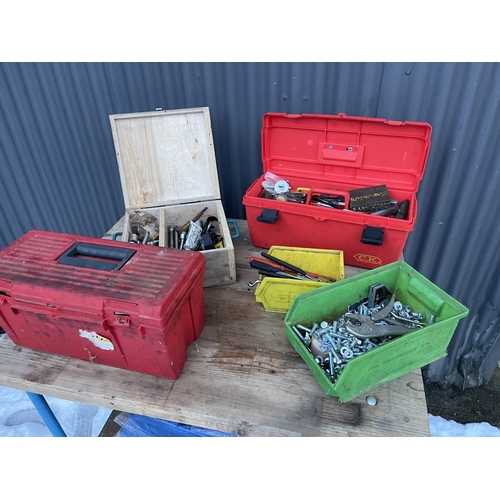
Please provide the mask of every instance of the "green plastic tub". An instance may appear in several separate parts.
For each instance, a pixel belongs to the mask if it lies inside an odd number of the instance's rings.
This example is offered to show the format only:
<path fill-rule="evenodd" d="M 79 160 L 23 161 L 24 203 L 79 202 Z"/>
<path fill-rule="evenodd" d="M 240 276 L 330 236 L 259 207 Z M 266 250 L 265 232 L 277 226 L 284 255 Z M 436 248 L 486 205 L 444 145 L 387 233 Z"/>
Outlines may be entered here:
<path fill-rule="evenodd" d="M 398 261 L 296 296 L 284 320 L 287 338 L 298 353 L 304 360 L 327 395 L 338 397 L 342 402 L 347 402 L 370 391 L 375 388 L 446 356 L 447 348 L 460 320 L 468 314 L 468 309 L 404 262 Z M 376 283 L 382 283 L 392 292 L 397 289 L 396 298 L 405 304 L 410 305 L 413 311 L 424 312 L 427 318 L 434 314 L 436 320 L 432 325 L 417 329 L 350 360 L 344 368 L 336 382 L 332 382 L 323 370 L 315 361 L 313 356 L 293 331 L 291 327 L 297 324 L 310 325 L 324 320 L 331 322 L 346 313 L 348 306 L 368 296 L 369 287 Z"/>

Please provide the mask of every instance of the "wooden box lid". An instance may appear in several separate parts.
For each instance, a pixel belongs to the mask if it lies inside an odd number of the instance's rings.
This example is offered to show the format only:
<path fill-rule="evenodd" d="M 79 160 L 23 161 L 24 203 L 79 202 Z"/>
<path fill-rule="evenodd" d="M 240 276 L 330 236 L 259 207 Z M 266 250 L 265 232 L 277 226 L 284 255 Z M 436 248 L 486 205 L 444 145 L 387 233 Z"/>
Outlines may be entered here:
<path fill-rule="evenodd" d="M 208 107 L 172 110 L 162 110 L 151 112 L 109 115 L 126 209 L 151 207 L 220 199 L 220 193 L 209 111 Z"/>

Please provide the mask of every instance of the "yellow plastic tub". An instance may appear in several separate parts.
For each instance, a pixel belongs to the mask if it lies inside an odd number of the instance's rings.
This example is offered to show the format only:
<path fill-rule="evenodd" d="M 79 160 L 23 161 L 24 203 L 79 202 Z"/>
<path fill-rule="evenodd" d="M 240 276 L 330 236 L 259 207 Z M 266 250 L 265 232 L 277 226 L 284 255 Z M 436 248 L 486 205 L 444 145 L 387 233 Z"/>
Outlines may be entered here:
<path fill-rule="evenodd" d="M 324 276 L 339 281 L 344 279 L 344 266 L 343 251 L 337 250 L 316 249 L 282 246 L 272 246 L 267 253 L 297 267 L 311 273 Z M 255 293 L 256 301 L 263 304 L 266 311 L 284 313 L 288 311 L 294 298 L 301 293 L 314 290 L 329 283 L 268 277 L 264 277 L 262 282 L 258 284 Z"/>

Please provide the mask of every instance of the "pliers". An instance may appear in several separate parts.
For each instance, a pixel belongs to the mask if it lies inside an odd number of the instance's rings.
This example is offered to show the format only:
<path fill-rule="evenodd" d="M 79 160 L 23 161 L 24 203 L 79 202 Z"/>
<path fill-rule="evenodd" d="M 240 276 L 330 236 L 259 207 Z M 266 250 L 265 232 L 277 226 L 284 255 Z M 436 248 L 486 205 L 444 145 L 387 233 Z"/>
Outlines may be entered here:
<path fill-rule="evenodd" d="M 391 314 L 396 297 L 396 290 L 392 295 L 388 304 L 379 311 L 371 315 L 365 315 L 352 313 L 348 312 L 343 316 L 347 319 L 352 320 L 359 324 L 355 324 L 348 322 L 345 323 L 346 330 L 354 336 L 361 339 L 376 338 L 388 336 L 400 336 L 415 330 L 415 328 L 411 328 L 406 326 L 399 321 Z M 376 324 L 382 321 L 386 324 Z M 415 322 L 419 326 L 419 322 Z"/>

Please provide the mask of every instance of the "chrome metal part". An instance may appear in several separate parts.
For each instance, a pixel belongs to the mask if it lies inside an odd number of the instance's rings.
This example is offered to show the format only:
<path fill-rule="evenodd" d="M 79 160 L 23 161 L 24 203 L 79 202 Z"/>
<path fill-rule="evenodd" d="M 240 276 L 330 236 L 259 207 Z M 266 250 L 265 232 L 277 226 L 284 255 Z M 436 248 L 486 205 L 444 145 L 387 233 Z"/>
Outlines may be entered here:
<path fill-rule="evenodd" d="M 279 194 L 283 194 L 288 192 L 290 190 L 290 186 L 288 182 L 284 180 L 279 180 L 274 184 L 274 189 L 275 193 Z"/>
<path fill-rule="evenodd" d="M 296 327 L 300 329 L 309 333 L 311 333 L 311 329 L 308 328 L 300 324 L 297 324 Z"/>
<path fill-rule="evenodd" d="M 250 287 L 253 287 L 262 282 L 263 281 L 259 279 L 253 282 L 249 282 L 246 284 Z"/>
<path fill-rule="evenodd" d="M 184 243 L 184 248 L 188 250 L 196 250 L 198 247 L 199 240 L 201 236 L 202 229 L 200 224 L 198 221 L 194 222 L 191 221 L 187 233 L 186 239 Z"/>

